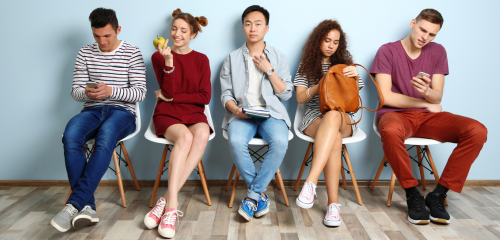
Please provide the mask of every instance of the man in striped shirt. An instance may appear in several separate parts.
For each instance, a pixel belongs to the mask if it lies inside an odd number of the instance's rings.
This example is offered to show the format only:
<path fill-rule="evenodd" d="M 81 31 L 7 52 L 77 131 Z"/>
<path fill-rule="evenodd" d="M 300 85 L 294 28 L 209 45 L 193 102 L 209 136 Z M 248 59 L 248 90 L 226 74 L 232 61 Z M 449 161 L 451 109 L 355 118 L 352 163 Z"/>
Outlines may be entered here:
<path fill-rule="evenodd" d="M 78 53 L 75 65 L 71 95 L 76 101 L 84 102 L 83 110 L 68 122 L 63 137 L 64 151 L 66 168 L 72 191 L 64 209 L 51 220 L 51 225 L 61 232 L 68 231 L 71 227 L 80 228 L 95 224 L 99 221 L 96 211 L 95 199 L 93 195 L 97 186 L 107 169 L 117 142 L 134 132 L 136 128 L 135 110 L 135 103 L 144 100 L 146 94 L 145 65 L 139 48 L 116 38 L 121 30 L 115 13 L 112 9 L 97 8 L 89 16 L 95 43 L 82 47 Z M 85 143 L 91 139 L 95 139 L 94 150 L 88 162 L 83 151 Z M 89 86 L 88 83 L 95 83 L 97 87 Z"/>

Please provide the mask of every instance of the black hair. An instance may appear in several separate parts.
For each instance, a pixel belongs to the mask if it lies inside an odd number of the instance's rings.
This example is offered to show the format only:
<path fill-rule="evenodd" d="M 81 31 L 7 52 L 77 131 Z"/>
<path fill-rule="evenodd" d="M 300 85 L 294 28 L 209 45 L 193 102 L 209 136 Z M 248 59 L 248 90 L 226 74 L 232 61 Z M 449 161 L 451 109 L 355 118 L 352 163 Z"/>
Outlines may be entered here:
<path fill-rule="evenodd" d="M 89 16 L 89 20 L 91 23 L 91 27 L 96 28 L 102 28 L 106 26 L 107 24 L 111 24 L 112 28 L 116 33 L 118 26 L 118 22 L 115 11 L 111 9 L 99 8 L 97 8 L 93 10 Z"/>
<path fill-rule="evenodd" d="M 270 16 L 268 11 L 264 8 L 258 5 L 254 5 L 250 6 L 246 9 L 245 10 L 242 15 L 242 24 L 244 24 L 244 19 L 249 13 L 257 11 L 262 13 L 265 17 L 266 21 L 266 25 L 269 25 L 269 20 Z"/>

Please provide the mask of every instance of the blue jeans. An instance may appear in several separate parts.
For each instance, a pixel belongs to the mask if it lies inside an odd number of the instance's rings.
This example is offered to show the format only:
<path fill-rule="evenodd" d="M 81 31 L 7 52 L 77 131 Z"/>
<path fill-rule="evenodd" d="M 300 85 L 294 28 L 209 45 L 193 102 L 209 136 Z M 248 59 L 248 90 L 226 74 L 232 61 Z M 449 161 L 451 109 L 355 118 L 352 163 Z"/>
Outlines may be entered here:
<path fill-rule="evenodd" d="M 258 202 L 262 193 L 266 191 L 267 187 L 280 166 L 286 153 L 288 146 L 288 128 L 285 121 L 272 118 L 263 119 L 262 117 L 242 120 L 238 119 L 233 119 L 230 123 L 227 130 L 230 154 L 241 176 L 245 181 L 249 189 L 246 196 Z M 269 150 L 260 167 L 259 172 L 256 171 L 253 161 L 250 156 L 248 149 L 248 144 L 254 136 L 261 136 L 269 145 Z"/>
<path fill-rule="evenodd" d="M 80 113 L 72 118 L 67 125 L 63 137 L 64 152 L 66 168 L 72 192 L 67 202 L 73 204 L 80 212 L 87 204 L 96 210 L 94 194 L 98 184 L 108 168 L 114 149 L 119 141 L 135 131 L 136 126 L 134 114 L 122 107 L 110 106 L 100 106 L 98 107 L 86 108 Z M 95 138 L 94 150 L 88 162 L 84 152 L 84 147 L 87 141 Z"/>

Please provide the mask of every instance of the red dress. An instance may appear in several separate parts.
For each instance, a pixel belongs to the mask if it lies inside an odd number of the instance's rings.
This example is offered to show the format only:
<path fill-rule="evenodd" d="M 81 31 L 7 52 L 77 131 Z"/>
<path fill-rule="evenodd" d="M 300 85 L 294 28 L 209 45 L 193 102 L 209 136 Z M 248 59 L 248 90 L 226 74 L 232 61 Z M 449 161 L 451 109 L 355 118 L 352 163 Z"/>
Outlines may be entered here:
<path fill-rule="evenodd" d="M 206 55 L 193 50 L 189 53 L 184 55 L 178 54 L 172 51 L 173 57 L 173 65 L 176 69 L 170 74 L 163 72 L 172 70 L 173 68 L 165 66 L 165 61 L 163 56 L 157 51 L 152 56 L 152 62 L 160 89 L 166 98 L 173 98 L 173 102 L 158 101 L 154 111 L 153 120 L 155 127 L 157 136 L 162 138 L 168 127 L 174 124 L 183 124 L 188 125 L 198 123 L 208 123 L 204 113 L 205 105 L 209 104 L 211 97 L 211 83 L 210 79 L 211 75 L 209 61 Z M 214 131 L 210 129 L 211 133 Z"/>

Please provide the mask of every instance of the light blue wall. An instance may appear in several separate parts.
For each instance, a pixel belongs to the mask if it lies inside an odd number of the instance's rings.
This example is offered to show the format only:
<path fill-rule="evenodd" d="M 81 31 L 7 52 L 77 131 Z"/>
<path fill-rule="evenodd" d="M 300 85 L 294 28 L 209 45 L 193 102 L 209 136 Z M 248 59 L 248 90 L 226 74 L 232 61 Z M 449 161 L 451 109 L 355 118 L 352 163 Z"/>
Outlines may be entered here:
<path fill-rule="evenodd" d="M 443 103 L 443 110 L 475 118 L 489 129 L 488 141 L 471 169 L 468 179 L 499 179 L 498 170 L 500 166 L 496 149 L 500 144 L 500 126 L 497 121 L 500 86 L 496 72 L 500 65 L 497 23 L 497 17 L 500 1 L 355 1 L 252 1 L 140 1 L 93 1 L 1 1 L 0 6 L 0 70 L 2 83 L 0 98 L 3 106 L 0 122 L 0 180 L 67 180 L 64 163 L 61 136 L 67 121 L 81 110 L 82 103 L 73 100 L 70 95 L 73 68 L 77 51 L 83 46 L 93 42 L 88 16 L 93 9 L 99 7 L 113 8 L 116 12 L 123 32 L 118 37 L 140 47 L 146 62 L 148 91 L 147 99 L 141 103 L 142 125 L 140 134 L 125 143 L 129 151 L 138 179 L 154 180 L 164 146 L 147 141 L 143 135 L 150 120 L 155 102 L 153 91 L 159 89 L 149 57 L 155 52 L 151 41 L 158 35 L 167 37 L 171 12 L 177 7 L 196 16 L 205 15 L 210 23 L 192 43 L 190 47 L 209 56 L 212 73 L 212 99 L 210 107 L 218 135 L 209 144 L 203 159 L 208 179 L 227 179 L 232 163 L 227 150 L 227 141 L 222 137 L 220 125 L 224 111 L 220 101 L 220 82 L 218 76 L 223 61 L 226 55 L 243 44 L 245 40 L 241 28 L 241 13 L 248 5 L 259 4 L 270 10 L 270 29 L 265 39 L 269 45 L 273 45 L 287 55 L 292 75 L 296 72 L 302 48 L 309 33 L 322 19 L 338 19 L 349 38 L 349 48 L 356 62 L 370 67 L 376 51 L 382 44 L 400 39 L 408 34 L 410 20 L 427 7 L 438 9 L 444 17 L 445 22 L 435 41 L 445 46 L 448 54 L 450 74 L 446 79 Z M 382 144 L 372 129 L 373 114 L 366 111 L 360 126 L 367 134 L 367 140 L 348 146 L 357 179 L 372 179 L 383 155 Z M 291 142 L 281 169 L 284 179 L 294 179 L 297 175 L 308 143 L 295 137 Z M 437 168 L 441 172 L 455 144 L 445 144 L 431 147 Z M 376 92 L 366 73 L 361 74 L 368 86 L 361 93 L 366 105 L 375 108 Z M 293 119 L 297 104 L 294 97 L 284 103 Z M 102 179 L 115 179 L 115 174 L 109 171 Z M 123 167 L 124 179 L 130 179 L 130 173 Z M 389 170 L 385 170 L 381 179 L 389 179 Z M 190 179 L 199 179 L 194 173 Z"/>

